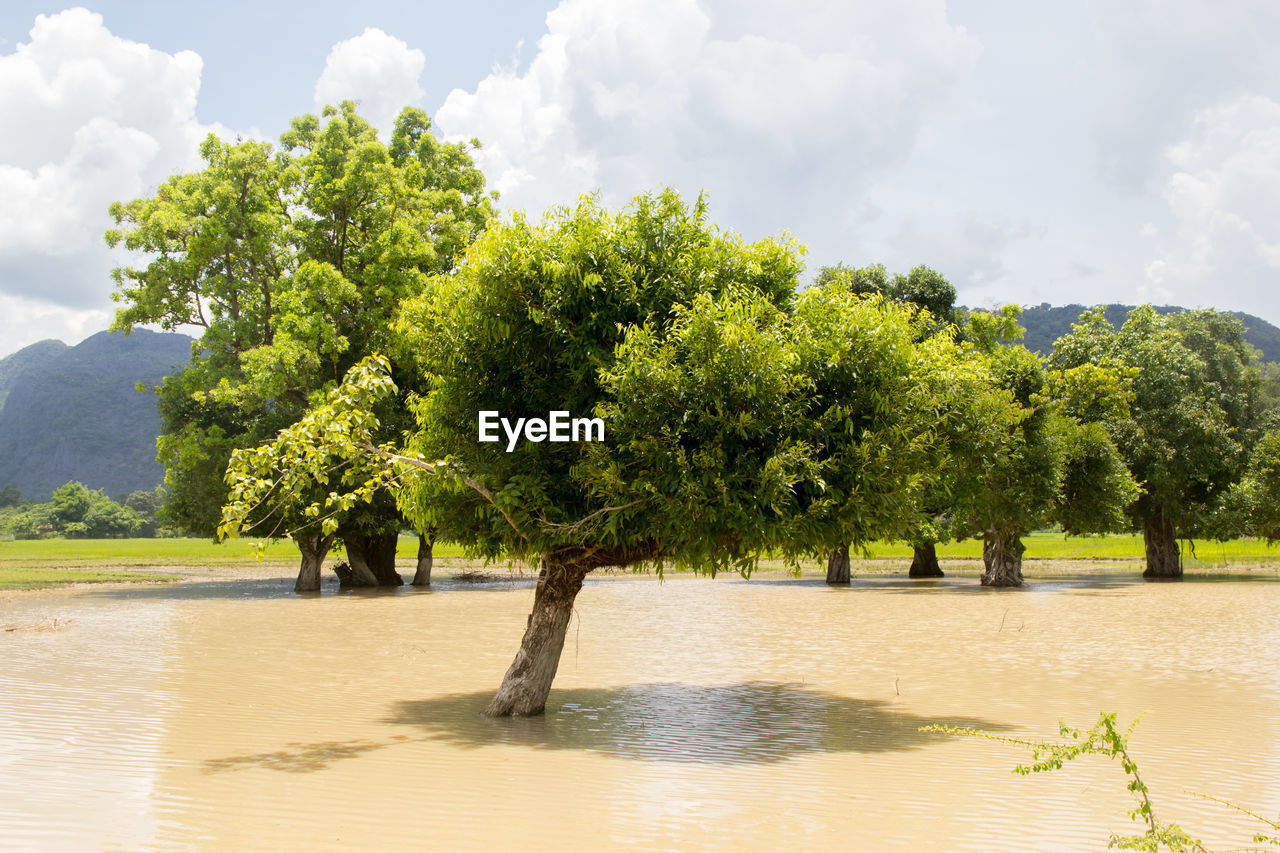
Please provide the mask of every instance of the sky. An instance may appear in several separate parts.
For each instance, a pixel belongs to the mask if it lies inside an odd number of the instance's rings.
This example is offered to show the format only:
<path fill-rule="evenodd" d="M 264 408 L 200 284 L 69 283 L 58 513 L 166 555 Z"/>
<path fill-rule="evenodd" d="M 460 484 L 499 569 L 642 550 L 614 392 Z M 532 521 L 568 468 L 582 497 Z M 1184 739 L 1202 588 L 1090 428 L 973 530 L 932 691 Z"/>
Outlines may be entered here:
<path fill-rule="evenodd" d="M 276 139 L 292 117 L 350 97 L 380 129 L 407 103 L 427 110 L 444 138 L 481 140 L 476 158 L 505 210 L 537 215 L 593 190 L 615 208 L 642 192 L 670 185 L 690 198 L 705 190 L 714 222 L 749 239 L 790 234 L 806 247 L 808 275 L 827 263 L 883 264 L 895 272 L 926 263 L 949 277 L 964 305 L 1148 302 L 1246 311 L 1280 324 L 1280 41 L 1280 5 L 1268 0 L 1144 0 L 1047 4 L 989 0 L 864 2 L 728 0 L 563 0 L 559 2 L 359 2 L 177 4 L 139 0 L 66 7 L 37 0 L 5 0 L 0 18 L 0 357 L 45 337 L 73 343 L 108 326 L 113 314 L 111 268 L 146 261 L 105 245 L 109 203 L 149 195 L 171 174 L 200 168 L 197 145 L 208 134 Z"/>

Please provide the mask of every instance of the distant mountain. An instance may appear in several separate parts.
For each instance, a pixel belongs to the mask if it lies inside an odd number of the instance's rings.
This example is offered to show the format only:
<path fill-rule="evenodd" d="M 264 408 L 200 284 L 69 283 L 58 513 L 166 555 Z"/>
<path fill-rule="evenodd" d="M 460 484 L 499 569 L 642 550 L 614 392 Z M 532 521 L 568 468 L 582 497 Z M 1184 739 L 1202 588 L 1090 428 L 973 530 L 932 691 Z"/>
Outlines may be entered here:
<path fill-rule="evenodd" d="M 191 338 L 181 335 L 138 329 L 128 335 L 101 331 L 72 348 L 58 341 L 41 341 L 0 360 L 0 458 L 0 487 L 11 485 L 19 489 L 25 499 L 47 500 L 54 489 L 72 479 L 113 496 L 141 489 L 150 489 L 163 481 L 164 470 L 155 460 L 155 441 L 161 427 L 153 395 L 137 392 L 136 383 L 153 384 L 180 368 L 190 357 Z"/>
<path fill-rule="evenodd" d="M 1047 355 L 1052 349 L 1054 341 L 1070 332 L 1071 326 L 1087 308 L 1081 305 L 1053 306 L 1043 303 L 1038 306 L 1024 306 L 1019 321 L 1026 330 L 1022 343 L 1029 349 Z M 1241 312 L 1226 312 L 1240 320 L 1246 328 L 1245 339 L 1261 352 L 1263 361 L 1280 362 L 1280 328 L 1256 316 Z M 1119 328 L 1134 306 L 1111 304 L 1105 307 L 1106 318 L 1114 327 Z M 1155 310 L 1163 314 L 1182 312 L 1189 309 L 1173 306 L 1157 306 Z"/>
<path fill-rule="evenodd" d="M 13 386 L 20 376 L 27 372 L 47 367 L 69 348 L 61 340 L 47 339 L 33 344 L 0 360 L 0 409 L 3 409 L 4 402 Z"/>

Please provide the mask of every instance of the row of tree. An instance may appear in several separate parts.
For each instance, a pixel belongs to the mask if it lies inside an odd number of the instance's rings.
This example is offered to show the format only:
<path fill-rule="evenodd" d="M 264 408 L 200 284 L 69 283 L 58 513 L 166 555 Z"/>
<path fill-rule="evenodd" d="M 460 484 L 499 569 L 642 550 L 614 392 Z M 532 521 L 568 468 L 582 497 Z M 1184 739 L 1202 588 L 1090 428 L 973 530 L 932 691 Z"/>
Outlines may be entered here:
<path fill-rule="evenodd" d="M 112 501 L 102 490 L 91 490 L 82 483 L 71 481 L 56 489 L 47 503 L 24 502 L 17 489 L 10 487 L 0 490 L 0 534 L 22 539 L 61 537 L 74 538 L 106 538 L 151 537 L 164 534 L 157 521 L 157 514 L 165 499 L 165 491 L 162 486 L 152 490 L 139 490 Z"/>
<path fill-rule="evenodd" d="M 207 141 L 204 172 L 172 178 L 152 197 L 112 207 L 119 227 L 107 239 L 149 254 L 146 267 L 118 269 L 119 328 L 145 322 L 206 327 L 189 368 L 158 389 L 166 431 L 159 448 L 174 495 L 169 511 L 191 528 L 294 538 L 304 555 L 296 589 L 318 589 L 323 556 L 338 539 L 348 548 L 345 583 L 395 585 L 394 532 L 407 525 L 423 533 L 417 582 L 429 580 L 431 538 L 441 535 L 483 556 L 514 556 L 542 564 L 523 644 L 488 712 L 540 714 L 556 669 L 574 599 L 595 567 L 685 564 L 700 570 L 751 569 L 762 553 L 828 556 L 830 580 L 848 582 L 848 550 L 887 537 L 915 543 L 914 575 L 938 574 L 933 543 L 949 537 L 982 536 L 987 586 L 1019 585 L 1024 534 L 1052 522 L 1075 534 L 1143 529 L 1150 577 L 1179 576 L 1177 537 L 1207 529 L 1270 533 L 1280 449 L 1257 402 L 1257 379 L 1238 324 L 1208 311 L 1168 318 L 1141 309 L 1118 331 L 1091 315 L 1046 360 L 1002 341 L 1016 335 L 1016 308 L 994 315 L 957 312 L 954 287 L 927 267 L 892 277 L 882 268 L 828 267 L 809 290 L 799 288 L 803 251 L 792 241 L 745 242 L 711 224 L 702 198 L 689 207 L 672 191 L 638 197 L 625 211 L 607 211 L 592 197 L 533 222 L 518 214 L 499 221 L 465 147 L 437 143 L 423 113 L 406 109 L 385 146 L 349 104 L 295 120 L 278 153 L 265 143 Z M 478 442 L 476 414 L 484 409 L 528 418 L 559 410 L 606 420 L 606 442 L 502 445 Z"/>

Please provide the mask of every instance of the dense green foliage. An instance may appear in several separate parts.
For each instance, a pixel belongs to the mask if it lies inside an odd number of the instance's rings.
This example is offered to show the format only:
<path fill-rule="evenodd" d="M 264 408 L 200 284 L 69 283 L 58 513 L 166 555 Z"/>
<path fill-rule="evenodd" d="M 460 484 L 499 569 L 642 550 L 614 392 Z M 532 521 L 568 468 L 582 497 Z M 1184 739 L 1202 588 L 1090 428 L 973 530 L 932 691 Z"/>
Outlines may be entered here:
<path fill-rule="evenodd" d="M 1054 306 L 1044 303 L 1034 306 L 1024 306 L 1021 313 L 1021 322 L 1026 332 L 1020 341 L 1028 348 L 1047 357 L 1051 352 L 1055 341 L 1071 332 L 1072 325 L 1080 321 L 1091 308 L 1077 304 Z M 1280 328 L 1254 315 L 1241 312 L 1223 312 L 1239 321 L 1244 327 L 1244 340 L 1259 351 L 1262 361 L 1274 363 L 1280 362 Z M 1121 327 L 1136 306 L 1113 304 L 1101 306 L 1109 323 L 1116 328 Z M 1171 306 L 1156 306 L 1151 309 L 1162 315 L 1185 313 L 1188 309 Z"/>
<path fill-rule="evenodd" d="M 17 506 L 0 517 L 0 532 L 21 539 L 52 537 L 89 538 L 128 537 L 138 535 L 146 524 L 146 520 L 137 510 L 111 500 L 100 490 L 91 490 L 78 482 L 69 482 L 54 491 L 50 501 L 46 503 Z"/>
<path fill-rule="evenodd" d="M 489 554 L 500 550 L 531 555 L 583 545 L 659 556 L 661 532 L 637 521 L 633 496 L 620 499 L 593 474 L 602 463 L 586 467 L 592 444 L 521 444 L 511 453 L 476 440 L 476 411 L 497 410 L 507 417 L 540 416 L 557 409 L 576 415 L 606 415 L 599 407 L 614 400 L 607 387 L 612 368 L 628 349 L 621 347 L 635 329 L 658 335 L 686 320 L 682 308 L 738 290 L 763 311 L 790 302 L 799 268 L 794 248 L 768 240 L 748 247 L 710 225 L 702 201 L 688 210 L 673 193 L 641 198 L 624 214 L 609 213 L 590 199 L 537 225 L 522 219 L 490 228 L 473 248 L 459 272 L 407 306 L 397 328 L 433 386 L 414 408 L 418 426 L 407 448 L 424 459 L 448 458 L 492 494 L 492 502 L 476 489 L 458 489 L 437 478 L 418 478 L 401 499 L 412 516 L 437 523 L 448 535 Z M 753 388 L 763 409 L 781 389 L 762 381 Z M 606 417 L 608 446 L 615 447 L 627 424 Z M 785 368 L 773 363 L 755 365 L 776 374 Z"/>
<path fill-rule="evenodd" d="M 877 297 L 863 298 L 838 286 L 794 294 L 799 266 L 795 248 L 769 240 L 749 246 L 712 228 L 701 202 L 689 209 L 671 192 L 638 198 L 628 210 L 611 214 L 589 199 L 536 225 L 520 218 L 492 227 L 475 243 L 457 274 L 439 279 L 406 307 L 396 327 L 430 389 L 412 404 L 417 426 L 403 447 L 388 444 L 374 450 L 378 403 L 396 392 L 385 361 L 371 360 L 357 367 L 325 403 L 270 445 L 235 456 L 226 530 L 239 533 L 255 508 L 279 493 L 296 502 L 306 491 L 300 477 L 342 484 L 335 492 L 293 510 L 323 520 L 392 478 L 406 514 L 485 555 L 591 554 L 596 565 L 672 560 L 710 569 L 731 565 L 747 571 L 763 551 L 808 555 L 839 542 L 861 544 L 912 528 L 925 473 L 946 463 L 951 439 L 965 428 L 1002 432 L 1016 419 L 1008 393 L 994 388 L 983 353 L 924 330 L 935 318 Z M 511 450 L 477 441 L 477 413 L 486 409 L 513 419 L 559 410 L 602 417 L 610 434 L 604 443 L 518 444 Z M 398 460 L 398 473 L 342 463 L 363 448 Z"/>
<path fill-rule="evenodd" d="M 250 140 L 230 144 L 210 135 L 201 148 L 204 170 L 168 179 L 153 196 L 111 206 L 118 228 L 107 233 L 107 242 L 147 254 L 146 267 L 116 269 L 117 328 L 155 322 L 166 328 L 192 324 L 205 329 L 186 370 L 157 389 L 164 430 L 158 446 L 173 498 L 166 511 L 169 522 L 210 534 L 221 518 L 226 464 L 234 448 L 254 446 L 295 421 L 364 356 L 390 347 L 389 324 L 401 301 L 421 292 L 431 276 L 452 270 L 466 246 L 492 215 L 492 202 L 465 146 L 437 142 L 422 111 L 404 109 L 386 146 L 349 101 L 339 107 L 294 119 L 277 152 L 270 144 Z M 395 506 L 385 496 L 376 507 L 348 507 L 348 532 L 399 527 Z M 306 526 L 306 519 L 276 515 L 265 530 L 280 535 Z M 399 428 L 403 405 L 388 405 L 383 419 L 389 431 Z M 403 389 L 412 390 L 417 379 L 398 375 Z"/>
<path fill-rule="evenodd" d="M 1209 526 L 1210 531 L 1219 539 L 1228 539 L 1242 534 L 1262 538 L 1271 543 L 1280 540 L 1280 432 L 1272 430 L 1266 433 L 1253 448 L 1245 473 L 1224 496 Z"/>
<path fill-rule="evenodd" d="M 1143 491 L 1127 508 L 1130 526 L 1143 531 L 1148 543 L 1148 572 L 1161 577 L 1180 573 L 1175 540 L 1214 528 L 1213 514 L 1224 494 L 1240 479 L 1263 424 L 1258 388 L 1260 380 L 1238 321 L 1210 310 L 1163 316 L 1149 307 L 1135 308 L 1118 332 L 1099 311 L 1087 313 L 1069 335 L 1056 342 L 1050 362 L 1059 369 L 1077 369 L 1092 365 L 1124 376 L 1132 397 L 1128 410 L 1113 410 L 1101 419 Z"/>
<path fill-rule="evenodd" d="M 922 328 L 922 332 L 935 333 L 950 325 L 953 333 L 958 332 L 963 313 L 955 304 L 957 293 L 955 287 L 939 272 L 923 265 L 917 266 L 905 274 L 890 275 L 885 267 L 879 264 L 858 268 L 841 263 L 820 268 L 814 282 L 815 288 L 841 290 L 855 295 L 868 296 L 877 295 L 927 312 L 930 321 Z"/>

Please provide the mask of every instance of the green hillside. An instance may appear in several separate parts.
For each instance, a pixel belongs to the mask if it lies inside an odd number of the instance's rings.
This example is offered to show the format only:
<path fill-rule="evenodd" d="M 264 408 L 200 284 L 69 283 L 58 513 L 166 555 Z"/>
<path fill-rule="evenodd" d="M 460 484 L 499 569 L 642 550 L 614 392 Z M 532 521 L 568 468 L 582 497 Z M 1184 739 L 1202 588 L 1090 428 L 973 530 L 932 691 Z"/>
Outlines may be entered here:
<path fill-rule="evenodd" d="M 1036 306 L 1025 306 L 1019 321 L 1026 330 L 1022 343 L 1029 349 L 1047 355 L 1051 350 L 1055 340 L 1069 332 L 1072 325 L 1088 307 L 1078 304 L 1051 306 L 1047 302 Z M 1245 339 L 1253 346 L 1260 350 L 1264 361 L 1280 363 L 1280 328 L 1256 316 L 1241 312 L 1227 312 L 1241 321 L 1246 327 Z M 1112 304 L 1105 306 L 1107 320 L 1118 328 L 1135 306 Z M 1162 314 L 1174 313 L 1189 310 L 1178 306 L 1159 306 L 1155 309 Z"/>
<path fill-rule="evenodd" d="M 129 335 L 101 331 L 73 348 L 55 341 L 39 342 L 0 361 L 0 392 L 7 392 L 0 413 L 0 487 L 16 486 L 27 500 L 47 500 L 54 489 L 72 479 L 114 495 L 155 487 L 163 478 L 163 469 L 155 460 L 155 441 L 160 426 L 154 396 L 136 391 L 137 382 L 153 384 L 190 359 L 190 337 L 139 330 Z"/>
<path fill-rule="evenodd" d="M 42 369 L 51 365 L 69 348 L 61 340 L 47 339 L 30 345 L 19 351 L 0 359 L 0 410 L 2 410 L 8 394 L 20 377 L 29 372 Z"/>

